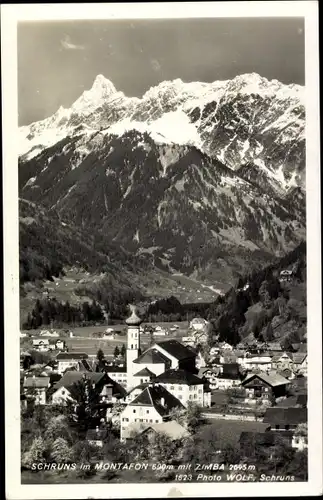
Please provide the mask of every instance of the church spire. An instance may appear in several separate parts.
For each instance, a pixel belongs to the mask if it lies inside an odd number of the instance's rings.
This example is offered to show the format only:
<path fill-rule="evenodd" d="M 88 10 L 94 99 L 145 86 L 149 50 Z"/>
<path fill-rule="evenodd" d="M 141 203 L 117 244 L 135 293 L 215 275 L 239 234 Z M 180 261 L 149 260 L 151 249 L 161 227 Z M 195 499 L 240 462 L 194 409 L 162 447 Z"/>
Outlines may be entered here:
<path fill-rule="evenodd" d="M 142 323 L 142 319 L 138 316 L 137 311 L 137 307 L 134 305 L 129 305 L 129 307 L 132 313 L 130 317 L 125 321 L 128 326 L 138 326 Z"/>

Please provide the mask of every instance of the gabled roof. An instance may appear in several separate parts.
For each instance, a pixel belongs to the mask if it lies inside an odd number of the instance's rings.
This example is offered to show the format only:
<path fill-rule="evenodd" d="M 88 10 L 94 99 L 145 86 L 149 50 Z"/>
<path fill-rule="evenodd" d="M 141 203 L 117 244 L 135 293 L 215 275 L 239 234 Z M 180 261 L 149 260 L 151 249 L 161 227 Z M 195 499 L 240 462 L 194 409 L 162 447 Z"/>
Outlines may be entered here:
<path fill-rule="evenodd" d="M 75 384 L 83 380 L 84 373 L 77 371 L 66 371 L 62 377 L 55 385 L 55 391 L 62 387 L 67 388 L 71 388 Z M 86 372 L 86 378 L 92 383 L 98 384 L 104 381 L 105 377 L 107 378 L 107 381 L 111 382 L 111 379 L 107 375 L 102 372 Z"/>
<path fill-rule="evenodd" d="M 159 375 L 155 378 L 155 382 L 160 383 L 166 383 L 181 384 L 190 386 L 195 385 L 203 385 L 204 383 L 200 378 L 183 369 L 170 369 Z"/>
<path fill-rule="evenodd" d="M 112 365 L 105 365 L 104 370 L 105 372 L 110 373 L 126 373 L 127 369 L 125 365 L 124 366 Z"/>
<path fill-rule="evenodd" d="M 295 364 L 299 364 L 303 363 L 303 362 L 306 358 L 307 357 L 307 353 L 293 353 L 292 356 L 293 361 Z"/>
<path fill-rule="evenodd" d="M 144 368 L 138 372 L 133 375 L 136 376 L 143 376 L 147 377 L 147 376 L 151 377 L 155 377 L 155 374 L 150 370 L 146 367 Z"/>
<path fill-rule="evenodd" d="M 270 374 L 262 373 L 258 372 L 260 373 L 252 373 L 246 376 L 246 378 L 242 381 L 242 385 L 243 385 L 251 380 L 256 377 L 262 380 L 267 384 L 273 387 L 279 386 L 282 385 L 286 385 L 290 383 L 289 380 L 286 379 L 280 375 L 275 372 L 271 372 Z"/>
<path fill-rule="evenodd" d="M 78 360 L 87 359 L 88 357 L 89 356 L 85 353 L 81 352 L 61 352 L 57 354 L 56 359 L 56 360 L 60 361 L 59 360 L 65 361 L 63 360 Z"/>
<path fill-rule="evenodd" d="M 165 340 L 167 341 L 158 342 L 157 345 L 169 353 L 170 355 L 174 357 L 178 360 L 183 360 L 189 358 L 194 358 L 196 357 L 196 353 L 176 340 Z"/>
<path fill-rule="evenodd" d="M 307 422 L 307 408 L 289 407 L 286 408 L 282 407 L 272 407 L 267 409 L 263 419 L 263 423 L 268 423 L 271 425 L 296 425 Z"/>
<path fill-rule="evenodd" d="M 133 401 L 129 403 L 129 406 L 153 406 L 160 415 L 167 415 L 171 409 L 178 407 L 183 408 L 182 403 L 161 385 L 153 385 L 145 388 L 140 395 L 137 396 Z M 161 400 L 164 399 L 164 401 Z"/>
<path fill-rule="evenodd" d="M 49 386 L 50 378 L 48 377 L 35 377 L 31 376 L 33 377 L 29 377 L 24 380 L 24 388 L 33 388 L 31 387 L 40 388 L 46 388 Z"/>
<path fill-rule="evenodd" d="M 170 439 L 174 440 L 181 439 L 190 435 L 186 428 L 181 425 L 177 422 L 173 420 L 170 421 L 152 424 L 149 425 L 143 432 L 155 431 L 157 433 L 162 433 L 167 435 Z"/>
<path fill-rule="evenodd" d="M 223 372 L 218 374 L 216 378 L 226 379 L 230 379 L 235 380 L 241 378 L 240 368 L 239 364 L 235 363 L 227 363 L 223 364 Z"/>
<path fill-rule="evenodd" d="M 242 444 L 252 446 L 272 446 L 275 444 L 276 440 L 276 436 L 274 432 L 257 432 L 243 431 L 240 435 L 239 441 L 241 445 Z"/>
<path fill-rule="evenodd" d="M 168 358 L 161 353 L 157 350 L 157 349 L 151 348 L 147 350 L 136 359 L 133 361 L 134 363 L 145 364 L 145 363 L 150 364 L 159 364 L 164 363 L 162 364 L 169 362 Z"/>

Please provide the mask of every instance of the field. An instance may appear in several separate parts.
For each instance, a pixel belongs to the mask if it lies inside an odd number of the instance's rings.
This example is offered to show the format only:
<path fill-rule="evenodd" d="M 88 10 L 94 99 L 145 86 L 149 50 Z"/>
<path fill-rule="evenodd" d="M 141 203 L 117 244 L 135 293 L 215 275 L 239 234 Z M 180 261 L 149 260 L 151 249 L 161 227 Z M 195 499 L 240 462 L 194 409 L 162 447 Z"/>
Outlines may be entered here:
<path fill-rule="evenodd" d="M 219 293 L 224 292 L 230 287 L 223 283 L 214 282 L 206 283 L 202 283 L 192 278 L 179 274 L 170 274 L 160 270 L 151 270 L 148 275 L 133 276 L 134 285 L 142 289 L 145 296 L 152 298 L 166 298 L 172 295 L 176 297 L 182 304 L 188 303 L 211 302 L 215 300 Z M 65 270 L 66 274 L 63 278 L 54 278 L 54 281 L 45 281 L 42 289 L 31 282 L 24 285 L 25 296 L 22 296 L 20 300 L 20 309 L 21 323 L 25 322 L 28 312 L 32 311 L 36 300 L 45 298 L 45 291 L 48 290 L 50 297 L 55 297 L 58 301 L 63 302 L 69 301 L 71 305 L 76 305 L 86 301 L 91 301 L 90 297 L 84 296 L 81 297 L 74 292 L 79 287 L 90 287 L 102 278 L 99 274 L 94 275 L 78 269 L 73 268 Z"/>
<path fill-rule="evenodd" d="M 55 329 L 56 333 L 63 334 L 59 337 L 42 337 L 47 338 L 53 343 L 59 338 L 64 339 L 70 351 L 80 352 L 84 352 L 90 355 L 96 355 L 98 349 L 102 349 L 106 356 L 112 356 L 116 346 L 120 347 L 127 343 L 126 328 L 126 324 L 112 325 L 114 329 L 120 330 L 124 329 L 126 335 L 118 335 L 114 338 L 105 339 L 91 336 L 95 333 L 97 334 L 103 332 L 108 328 L 107 325 L 71 328 L 69 330 L 73 332 L 74 337 L 70 338 L 65 336 L 60 329 Z M 165 340 L 176 339 L 181 342 L 183 336 L 187 336 L 188 322 L 175 322 L 180 327 L 177 331 L 173 332 L 166 336 L 160 335 L 154 335 L 154 341 L 157 342 Z M 150 344 L 150 334 L 145 333 L 141 333 L 140 337 L 141 343 L 141 348 L 146 349 Z M 40 329 L 27 332 L 34 338 L 39 338 Z M 26 348 L 31 346 L 31 340 L 24 338 L 20 341 Z M 162 322 L 157 324 L 168 329 L 174 323 L 164 323 Z M 151 323 L 146 323 L 142 326 L 149 325 L 157 325 Z"/>

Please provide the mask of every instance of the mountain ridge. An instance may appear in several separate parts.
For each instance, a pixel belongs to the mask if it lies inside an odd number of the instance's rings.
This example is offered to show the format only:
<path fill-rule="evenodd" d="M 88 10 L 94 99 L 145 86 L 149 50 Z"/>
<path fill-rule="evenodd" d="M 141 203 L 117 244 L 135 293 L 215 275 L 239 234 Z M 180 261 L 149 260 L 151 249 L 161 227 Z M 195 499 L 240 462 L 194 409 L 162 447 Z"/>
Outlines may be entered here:
<path fill-rule="evenodd" d="M 126 97 L 101 75 L 97 77 L 91 89 L 83 94 L 69 110 L 61 108 L 52 117 L 19 130 L 26 144 L 33 150 L 19 157 L 19 184 L 20 196 L 57 212 L 84 230 L 101 231 L 132 254 L 149 257 L 155 265 L 170 272 L 182 272 L 188 275 L 200 276 L 208 270 L 213 280 L 232 283 L 237 275 L 246 271 L 250 265 L 260 266 L 274 255 L 279 256 L 293 249 L 305 236 L 305 113 L 302 87 L 295 85 L 286 86 L 275 80 L 269 81 L 255 74 L 239 76 L 231 80 L 209 84 L 198 82 L 185 83 L 178 79 L 171 82 L 163 82 L 146 92 L 142 99 Z M 37 144 L 41 137 L 45 145 Z"/>
<path fill-rule="evenodd" d="M 178 79 L 171 81 L 165 81 L 145 92 L 141 99 L 136 97 L 127 97 L 121 92 L 117 91 L 112 82 L 101 75 L 97 76 L 90 90 L 86 90 L 68 109 L 62 107 L 50 117 L 20 128 L 20 155 L 29 153 L 28 158 L 73 132 L 78 127 L 82 127 L 84 133 L 103 129 L 110 134 L 121 135 L 132 129 L 149 133 L 155 141 L 180 144 L 193 145 L 232 168 L 246 159 L 258 163 L 258 167 L 266 168 L 270 175 L 275 175 L 276 167 L 270 159 L 264 146 L 267 141 L 270 154 L 276 156 L 278 161 L 282 160 L 272 144 L 274 135 L 284 144 L 285 158 L 291 156 L 289 163 L 293 162 L 300 165 L 295 176 L 289 176 L 289 170 L 280 161 L 279 168 L 283 169 L 279 177 L 286 178 L 285 182 L 304 186 L 303 170 L 304 162 L 303 152 L 299 158 L 293 148 L 293 141 L 301 142 L 305 140 L 304 125 L 305 120 L 304 99 L 304 88 L 298 85 L 285 85 L 275 80 L 270 81 L 255 74 L 238 75 L 234 80 L 217 81 L 209 84 L 200 82 L 185 83 Z M 286 147 L 290 148 L 290 153 L 286 156 Z M 234 132 L 238 129 L 238 135 Z"/>

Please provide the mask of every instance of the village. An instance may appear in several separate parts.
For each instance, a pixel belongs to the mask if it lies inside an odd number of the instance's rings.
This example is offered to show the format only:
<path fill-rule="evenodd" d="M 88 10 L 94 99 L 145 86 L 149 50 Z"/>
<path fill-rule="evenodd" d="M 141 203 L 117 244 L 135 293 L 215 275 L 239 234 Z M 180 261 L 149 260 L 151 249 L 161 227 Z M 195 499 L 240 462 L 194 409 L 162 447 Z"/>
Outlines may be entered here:
<path fill-rule="evenodd" d="M 192 319 L 186 327 L 186 334 L 181 325 L 171 324 L 167 327 L 156 325 L 143 325 L 135 306 L 131 306 L 131 315 L 125 322 L 126 333 L 122 345 L 113 342 L 117 335 L 112 327 L 106 329 L 105 334 L 93 335 L 100 340 L 105 337 L 105 345 L 110 345 L 109 356 L 100 347 L 96 352 L 93 348 L 93 340 L 80 351 L 68 347 L 68 339 L 74 337 L 72 332 L 67 333 L 65 340 L 56 332 L 46 331 L 32 340 L 32 349 L 21 348 L 21 409 L 32 407 L 68 407 L 72 413 L 81 400 L 79 387 L 83 386 L 83 399 L 91 407 L 91 400 L 95 402 L 85 435 L 86 442 L 98 449 L 102 448 L 112 428 L 118 429 L 120 443 L 130 443 L 140 435 L 153 444 L 156 435 L 163 434 L 174 443 L 190 436 L 191 430 L 184 415 L 195 410 L 196 417 L 209 423 L 221 432 L 230 426 L 230 432 L 236 433 L 235 442 L 244 458 L 254 456 L 255 446 L 274 449 L 277 440 L 283 439 L 287 445 L 298 452 L 307 449 L 307 361 L 306 344 L 295 346 L 295 352 L 284 352 L 279 342 L 255 342 L 250 336 L 234 347 L 227 343 L 214 339 L 210 348 L 210 326 L 208 321 L 199 317 Z M 95 342 L 95 348 L 104 344 Z"/>

